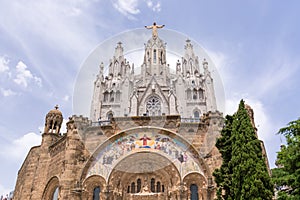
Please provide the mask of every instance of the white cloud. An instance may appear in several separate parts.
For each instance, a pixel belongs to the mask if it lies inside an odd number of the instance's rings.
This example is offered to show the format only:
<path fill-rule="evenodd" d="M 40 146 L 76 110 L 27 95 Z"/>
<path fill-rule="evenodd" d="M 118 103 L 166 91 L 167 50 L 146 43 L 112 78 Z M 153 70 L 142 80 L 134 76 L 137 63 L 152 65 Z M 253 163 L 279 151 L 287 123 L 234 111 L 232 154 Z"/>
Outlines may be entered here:
<path fill-rule="evenodd" d="M 32 81 L 40 87 L 42 86 L 42 82 L 41 78 L 38 77 L 33 75 L 29 69 L 28 71 L 26 64 L 25 64 L 21 61 L 19 61 L 16 67 L 16 73 L 17 71 L 16 78 L 14 80 L 15 83 L 24 87 L 27 88 L 30 81 Z"/>
<path fill-rule="evenodd" d="M 159 1 L 155 2 L 152 0 L 147 0 L 146 3 L 148 7 L 148 8 L 152 9 L 152 11 L 156 12 L 160 12 L 161 10 L 161 3 Z"/>
<path fill-rule="evenodd" d="M 68 100 L 69 102 L 70 96 L 69 95 L 65 95 L 63 98 L 63 100 L 67 102 Z"/>
<path fill-rule="evenodd" d="M 141 11 L 139 8 L 139 3 L 142 2 L 143 4 L 146 3 L 147 7 L 153 11 L 154 12 L 160 12 L 161 10 L 161 5 L 160 1 L 154 0 L 146 0 L 142 1 L 136 0 L 114 0 L 113 2 L 113 6 L 121 13 L 129 19 L 133 20 L 137 19 L 133 16 L 141 13 Z"/>
<path fill-rule="evenodd" d="M 291 82 L 291 77 L 295 75 L 295 74 L 299 68 L 299 62 L 298 60 L 294 61 L 285 57 L 284 56 L 280 57 L 277 56 L 267 64 L 264 67 L 266 68 L 262 72 L 260 77 L 259 77 L 254 89 L 257 91 L 256 87 L 257 88 L 259 88 L 258 93 L 258 95 L 265 95 L 270 92 L 278 91 L 283 87 L 281 86 L 286 87 L 287 84 Z"/>
<path fill-rule="evenodd" d="M 41 135 L 38 135 L 32 132 L 26 134 L 21 137 L 14 140 L 8 145 L 7 146 L 3 146 L 0 154 L 1 156 L 2 157 L 14 162 L 22 162 L 25 157 L 30 149 L 31 147 L 42 144 L 41 143 Z"/>
<path fill-rule="evenodd" d="M 0 88 L 0 90 L 1 94 L 5 97 L 17 95 L 18 94 L 10 89 L 8 89 Z"/>
<path fill-rule="evenodd" d="M 130 19 L 135 19 L 132 16 L 140 13 L 140 10 L 138 8 L 138 0 L 116 0 L 113 4 L 114 7 L 121 13 L 126 16 Z"/>
<path fill-rule="evenodd" d="M 9 65 L 8 67 L 9 61 L 9 59 L 3 56 L 0 56 L 0 73 L 8 72 L 9 70 Z"/>

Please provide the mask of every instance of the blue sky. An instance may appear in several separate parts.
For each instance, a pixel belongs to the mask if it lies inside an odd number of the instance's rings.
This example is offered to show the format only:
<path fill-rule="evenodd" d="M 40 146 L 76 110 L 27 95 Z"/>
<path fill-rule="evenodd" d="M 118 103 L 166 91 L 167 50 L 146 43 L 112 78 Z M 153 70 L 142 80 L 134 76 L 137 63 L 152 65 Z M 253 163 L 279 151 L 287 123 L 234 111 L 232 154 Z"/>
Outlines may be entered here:
<path fill-rule="evenodd" d="M 9 1 L 1 0 L 0 5 L 0 142 L 1 147 L 0 194 L 14 189 L 17 173 L 30 147 L 40 143 L 40 132 L 43 128 L 45 114 L 58 103 L 66 119 L 73 114 L 72 107 L 72 96 L 77 75 L 84 60 L 97 45 L 107 39 L 121 32 L 150 25 L 155 21 L 159 24 L 165 24 L 166 28 L 181 32 L 200 44 L 205 49 L 215 64 L 222 79 L 226 97 L 226 113 L 232 114 L 236 110 L 240 99 L 245 99 L 254 109 L 259 138 L 265 142 L 271 167 L 274 163 L 281 140 L 276 132 L 290 121 L 298 118 L 300 105 L 299 97 L 300 73 L 300 33 L 299 12 L 300 2 L 291 0 L 286 2 L 273 0 L 230 1 L 129 0 L 70 0 L 60 1 L 56 0 L 28 1 L 21 0 Z"/>

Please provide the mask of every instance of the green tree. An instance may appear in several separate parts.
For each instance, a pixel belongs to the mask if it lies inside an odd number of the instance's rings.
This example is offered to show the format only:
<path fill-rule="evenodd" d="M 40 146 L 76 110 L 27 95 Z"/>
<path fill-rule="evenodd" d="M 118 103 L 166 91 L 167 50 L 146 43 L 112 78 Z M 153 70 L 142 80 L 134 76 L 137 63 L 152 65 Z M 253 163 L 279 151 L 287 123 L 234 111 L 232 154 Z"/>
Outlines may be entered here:
<path fill-rule="evenodd" d="M 274 183 L 278 186 L 286 186 L 287 190 L 279 191 L 279 199 L 286 200 L 300 200 L 300 117 L 298 120 L 290 122 L 287 127 L 281 128 L 278 133 L 284 135 L 286 138 L 287 145 L 282 145 L 280 152 L 278 152 L 276 164 L 280 167 L 272 170 L 272 178 Z"/>
<path fill-rule="evenodd" d="M 230 140 L 232 129 L 233 116 L 227 115 L 225 118 L 225 122 L 224 127 L 221 132 L 221 137 L 217 138 L 216 146 L 219 150 L 222 156 L 223 161 L 222 162 L 222 166 L 218 169 L 215 170 L 213 174 L 218 187 L 217 190 L 217 199 L 220 200 L 225 199 L 230 200 L 234 199 L 233 198 L 230 188 L 231 190 L 231 184 L 232 170 L 233 169 L 229 168 L 228 164 L 231 159 L 231 155 L 232 149 L 231 140 Z"/>
<path fill-rule="evenodd" d="M 267 200 L 272 199 L 273 193 L 273 186 L 267 169 L 265 160 L 262 154 L 261 144 L 256 135 L 255 128 L 252 126 L 251 121 L 244 104 L 243 100 L 241 99 L 238 110 L 232 117 L 231 122 L 226 117 L 226 121 L 223 134 L 217 141 L 223 145 L 218 147 L 224 161 L 220 169 L 214 173 L 216 179 L 218 194 L 218 198 L 221 199 L 248 200 L 248 199 Z M 222 190 L 224 195 L 220 195 Z M 220 173 L 226 173 L 221 176 Z M 223 142 L 228 139 L 230 141 Z M 225 156 L 222 155 L 226 152 Z"/>

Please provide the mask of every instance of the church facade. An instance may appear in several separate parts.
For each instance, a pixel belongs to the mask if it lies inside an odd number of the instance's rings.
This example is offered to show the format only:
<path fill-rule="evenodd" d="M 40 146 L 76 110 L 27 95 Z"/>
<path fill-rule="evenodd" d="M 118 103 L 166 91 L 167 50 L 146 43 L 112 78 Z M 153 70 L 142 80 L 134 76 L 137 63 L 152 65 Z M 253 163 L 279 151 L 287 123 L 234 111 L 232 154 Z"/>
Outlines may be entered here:
<path fill-rule="evenodd" d="M 155 31 L 145 45 L 143 61 L 140 72 L 136 74 L 134 65 L 125 58 L 122 43 L 116 45 L 115 52 L 108 65 L 108 75 L 104 71 L 104 64 L 100 63 L 99 72 L 94 83 L 94 90 L 91 105 L 90 118 L 73 115 L 67 123 L 67 133 L 59 134 L 63 118 L 62 114 L 57 107 L 46 115 L 44 132 L 41 145 L 31 149 L 19 171 L 13 199 L 52 200 L 61 199 L 84 200 L 143 200 L 166 199 L 205 200 L 215 199 L 215 185 L 212 174 L 214 170 L 221 165 L 221 157 L 215 145 L 215 140 L 219 135 L 224 123 L 223 115 L 217 109 L 214 87 L 214 82 L 209 69 L 209 64 L 205 59 L 200 61 L 193 49 L 192 42 L 188 39 L 183 47 L 185 52 L 181 59 L 177 61 L 176 66 L 170 66 L 167 61 L 167 49 L 166 44 Z M 175 68 L 174 73 L 170 68 Z"/>

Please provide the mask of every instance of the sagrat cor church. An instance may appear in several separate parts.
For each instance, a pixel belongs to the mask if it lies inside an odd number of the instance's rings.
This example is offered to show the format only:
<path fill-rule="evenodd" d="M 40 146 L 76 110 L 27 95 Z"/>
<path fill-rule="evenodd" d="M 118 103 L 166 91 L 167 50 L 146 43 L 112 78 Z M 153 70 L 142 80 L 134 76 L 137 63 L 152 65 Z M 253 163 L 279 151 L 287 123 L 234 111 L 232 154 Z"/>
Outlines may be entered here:
<path fill-rule="evenodd" d="M 46 115 L 44 131 L 41 146 L 32 147 L 19 171 L 14 196 L 15 200 L 27 199 L 38 200 L 42 199 L 49 200 L 107 200 L 180 200 L 207 200 L 215 198 L 215 184 L 212 176 L 213 170 L 221 165 L 221 157 L 215 146 L 215 141 L 223 126 L 223 114 L 217 111 L 213 79 L 210 73 L 209 63 L 204 59 L 199 60 L 193 49 L 192 41 L 186 39 L 186 43 L 183 47 L 185 52 L 181 59 L 171 67 L 168 63 L 166 44 L 156 31 L 163 27 L 155 24 L 145 27 L 152 30 L 152 35 L 145 45 L 143 63 L 134 63 L 142 66 L 139 75 L 135 71 L 134 64 L 126 60 L 123 53 L 124 49 L 121 42 L 117 44 L 109 62 L 108 74 L 104 74 L 104 65 L 100 64 L 99 73 L 94 83 L 94 92 L 92 97 L 90 119 L 80 116 L 72 116 L 67 123 L 67 133 L 60 134 L 60 129 L 63 117 L 57 106 Z M 175 68 L 174 72 L 169 68 Z"/>

